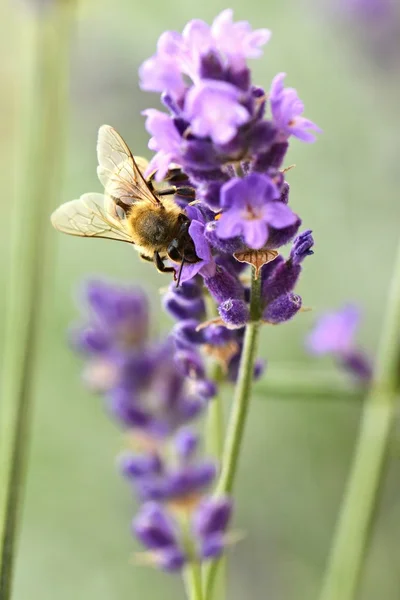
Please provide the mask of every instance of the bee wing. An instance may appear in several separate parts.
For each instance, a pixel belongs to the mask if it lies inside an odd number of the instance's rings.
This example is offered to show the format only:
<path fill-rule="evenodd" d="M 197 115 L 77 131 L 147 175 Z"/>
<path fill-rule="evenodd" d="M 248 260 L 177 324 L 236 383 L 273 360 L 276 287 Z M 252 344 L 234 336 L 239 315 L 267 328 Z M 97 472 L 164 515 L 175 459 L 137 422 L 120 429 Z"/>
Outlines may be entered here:
<path fill-rule="evenodd" d="M 123 221 L 117 211 L 110 212 L 107 205 L 109 201 L 103 194 L 93 193 L 88 193 L 83 195 L 78 200 L 73 200 L 63 204 L 52 213 L 51 218 L 51 222 L 56 229 L 67 234 L 84 237 L 104 238 L 133 243 L 131 237 L 126 229 Z"/>
<path fill-rule="evenodd" d="M 99 128 L 97 147 L 97 153 L 99 165 L 97 169 L 98 176 L 105 189 L 106 193 L 115 198 L 120 199 L 125 205 L 130 205 L 139 200 L 145 200 L 155 205 L 159 205 L 160 202 L 152 192 L 142 174 L 140 169 L 133 156 L 129 148 L 122 138 L 111 126 L 104 125 Z M 142 166 L 147 162 L 140 157 L 138 163 Z"/>
<path fill-rule="evenodd" d="M 135 162 L 141 173 L 144 173 L 146 170 L 148 166 L 149 162 L 146 158 L 140 156 L 136 156 L 136 155 L 133 157 Z"/>

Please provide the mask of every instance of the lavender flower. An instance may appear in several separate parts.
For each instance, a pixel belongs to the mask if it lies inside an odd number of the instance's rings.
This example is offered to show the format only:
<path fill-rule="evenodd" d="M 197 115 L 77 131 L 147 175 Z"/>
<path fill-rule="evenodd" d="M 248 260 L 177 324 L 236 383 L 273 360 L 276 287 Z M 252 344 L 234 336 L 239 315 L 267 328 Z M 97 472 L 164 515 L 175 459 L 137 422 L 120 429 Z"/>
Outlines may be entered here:
<path fill-rule="evenodd" d="M 217 233 L 220 238 L 224 239 L 242 235 L 248 247 L 258 249 L 264 246 L 268 239 L 268 226 L 279 229 L 293 225 L 298 218 L 285 203 L 278 201 L 280 194 L 274 182 L 267 176 L 255 173 L 243 179 L 236 178 L 223 185 L 221 192 L 221 206 L 223 210 L 222 216 L 218 223 Z"/>
<path fill-rule="evenodd" d="M 368 383 L 372 376 L 372 366 L 368 357 L 356 347 L 355 338 L 360 321 L 360 311 L 355 305 L 346 305 L 338 311 L 325 314 L 318 320 L 314 329 L 309 335 L 306 340 L 306 347 L 310 353 L 317 355 L 332 354 L 340 364 L 361 382 Z"/>
<path fill-rule="evenodd" d="M 164 105 L 171 111 L 171 116 L 154 110 L 144 111 L 147 117 L 146 126 L 152 137 L 148 146 L 156 152 L 148 167 L 148 173 L 158 169 L 157 178 L 162 179 L 168 167 L 168 162 L 175 162 L 181 165 L 195 187 L 202 187 L 201 195 L 206 198 L 209 194 L 206 183 L 224 182 L 231 177 L 232 163 L 243 162 L 244 172 L 249 173 L 252 169 L 266 173 L 280 166 L 287 149 L 286 140 L 292 134 L 305 141 L 314 141 L 310 130 L 320 131 L 315 124 L 301 116 L 303 106 L 295 91 L 283 89 L 282 74 L 275 78 L 271 92 L 272 121 L 265 121 L 266 94 L 263 89 L 251 85 L 251 75 L 245 60 L 260 56 L 262 47 L 271 36 L 268 30 L 252 31 L 247 22 L 233 23 L 231 10 L 226 10 L 218 16 L 211 27 L 199 20 L 191 21 L 181 34 L 174 32 L 164 33 L 159 40 L 157 54 L 144 63 L 140 70 L 142 89 L 162 92 Z M 219 205 L 214 189 L 213 207 Z"/>
<path fill-rule="evenodd" d="M 163 306 L 176 322 L 166 340 L 149 340 L 149 313 L 146 299 L 138 293 L 99 284 L 90 287 L 89 304 L 94 315 L 78 336 L 78 345 L 88 355 L 90 363 L 108 369 L 108 380 L 97 387 L 103 390 L 108 410 L 129 435 L 134 449 L 119 458 L 120 469 L 143 505 L 133 523 L 133 531 L 148 552 L 146 557 L 155 565 L 167 571 L 178 572 L 188 563 L 218 558 L 228 544 L 227 532 L 232 510 L 232 499 L 207 496 L 220 468 L 215 461 L 200 456 L 200 438 L 189 426 L 207 407 L 217 392 L 216 383 L 207 376 L 206 358 L 220 362 L 222 379 L 235 383 L 241 364 L 246 326 L 255 311 L 250 311 L 250 291 L 245 270 L 250 262 L 261 277 L 261 295 L 258 320 L 275 324 L 289 321 L 301 308 L 303 299 L 294 292 L 306 257 L 312 254 L 313 241 L 310 229 L 297 235 L 302 221 L 289 205 L 289 186 L 282 168 L 291 136 L 310 143 L 319 127 L 302 116 L 303 106 L 295 90 L 283 88 L 284 73 L 274 77 L 270 94 L 253 84 L 247 59 L 260 57 L 271 33 L 265 29 L 253 30 L 247 22 L 234 22 L 231 9 L 218 15 L 211 26 L 200 20 L 190 21 L 182 32 L 167 31 L 159 37 L 156 53 L 140 66 L 141 89 L 159 92 L 167 112 L 151 109 L 143 111 L 150 136 L 149 148 L 155 152 L 146 172 L 154 186 L 155 193 L 160 193 L 157 182 L 165 178 L 168 185 L 181 181 L 195 202 L 189 204 L 177 188 L 176 200 L 190 222 L 188 232 L 194 244 L 198 262 L 174 264 L 178 286 L 172 282 L 163 298 Z M 248 379 L 260 377 L 266 366 L 258 359 L 251 365 Z M 288 260 L 276 251 L 294 239 Z M 211 320 L 206 310 L 210 304 L 214 304 Z M 92 379 L 100 376 L 93 370 Z"/>

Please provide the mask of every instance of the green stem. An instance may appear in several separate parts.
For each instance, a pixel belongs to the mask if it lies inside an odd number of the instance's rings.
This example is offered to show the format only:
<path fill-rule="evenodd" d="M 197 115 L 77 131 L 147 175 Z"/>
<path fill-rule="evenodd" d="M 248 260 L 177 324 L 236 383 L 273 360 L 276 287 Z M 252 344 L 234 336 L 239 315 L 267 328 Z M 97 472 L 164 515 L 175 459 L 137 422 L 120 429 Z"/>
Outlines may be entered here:
<path fill-rule="evenodd" d="M 207 449 L 213 457 L 219 460 L 221 459 L 223 450 L 224 434 L 224 416 L 223 403 L 221 395 L 221 387 L 223 383 L 223 375 L 221 366 L 218 364 L 214 366 L 211 378 L 217 385 L 219 388 L 217 396 L 211 400 L 207 411 L 206 432 L 206 443 Z"/>
<path fill-rule="evenodd" d="M 235 483 L 239 457 L 243 439 L 250 401 L 254 367 L 260 323 L 260 311 L 261 283 L 260 279 L 256 279 L 253 272 L 250 306 L 250 321 L 246 327 L 243 347 L 233 405 L 227 431 L 222 461 L 222 468 L 216 491 L 217 495 L 231 494 Z M 222 559 L 211 562 L 205 573 L 205 600 L 212 600 L 215 581 Z"/>
<path fill-rule="evenodd" d="M 204 600 L 202 584 L 201 569 L 200 565 L 197 561 L 193 561 L 186 567 L 185 574 L 185 580 L 187 596 L 188 600 Z"/>
<path fill-rule="evenodd" d="M 397 398 L 399 393 L 400 375 L 400 338 L 399 334 L 400 314 L 400 245 L 388 300 L 387 310 L 378 352 L 374 382 L 365 403 L 355 455 L 339 519 L 321 595 L 321 600 L 351 600 L 355 598 L 367 549 L 372 521 L 379 494 L 379 487 L 385 462 L 391 429 L 395 416 Z"/>
<path fill-rule="evenodd" d="M 221 395 L 221 389 L 225 380 L 224 374 L 220 364 L 215 364 L 213 370 L 211 378 L 218 386 L 218 395 L 210 401 L 209 407 L 207 412 L 206 431 L 206 443 L 207 451 L 221 463 L 223 451 L 225 430 L 224 417 L 224 410 L 223 399 Z M 222 599 L 226 599 L 226 578 L 227 574 L 226 561 L 224 557 L 220 559 L 220 566 L 215 584 L 216 592 L 216 597 Z"/>
<path fill-rule="evenodd" d="M 29 89 L 25 94 L 29 104 L 24 124 L 24 136 L 29 136 L 24 145 L 25 157 L 20 179 L 21 188 L 15 205 L 12 257 L 8 288 L 9 290 L 6 341 L 3 370 L 3 383 L 0 426 L 0 540 L 0 599 L 7 600 L 11 599 L 11 593 L 15 551 L 23 492 L 30 430 L 34 374 L 40 318 L 43 304 L 43 282 L 47 264 L 47 256 L 51 254 L 46 247 L 51 205 L 59 191 L 60 178 L 64 140 L 63 134 L 66 109 L 66 90 L 68 51 L 70 44 L 72 16 L 71 4 L 60 2 L 49 8 L 48 13 L 28 22 L 30 31 L 25 31 L 32 39 L 31 55 L 34 63 L 31 67 Z"/>

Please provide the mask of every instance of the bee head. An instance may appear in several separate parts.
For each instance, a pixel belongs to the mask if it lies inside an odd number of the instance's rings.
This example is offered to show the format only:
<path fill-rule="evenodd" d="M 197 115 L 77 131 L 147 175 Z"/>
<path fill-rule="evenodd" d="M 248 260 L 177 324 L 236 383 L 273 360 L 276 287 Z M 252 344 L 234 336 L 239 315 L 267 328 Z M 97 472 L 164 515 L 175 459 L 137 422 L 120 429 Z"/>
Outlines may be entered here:
<path fill-rule="evenodd" d="M 174 262 L 180 263 L 183 261 L 190 263 L 195 263 L 200 260 L 196 254 L 194 242 L 189 234 L 190 221 L 182 212 L 179 216 L 179 226 L 176 235 L 169 245 L 167 251 L 167 256 Z"/>

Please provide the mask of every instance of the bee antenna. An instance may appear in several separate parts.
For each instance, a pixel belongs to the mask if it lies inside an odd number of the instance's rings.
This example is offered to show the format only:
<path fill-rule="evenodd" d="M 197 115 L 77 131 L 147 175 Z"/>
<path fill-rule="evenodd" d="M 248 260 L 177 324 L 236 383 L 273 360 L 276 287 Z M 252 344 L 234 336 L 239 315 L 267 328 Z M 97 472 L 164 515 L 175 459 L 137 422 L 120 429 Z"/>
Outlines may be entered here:
<path fill-rule="evenodd" d="M 179 270 L 177 280 L 176 287 L 178 288 L 180 284 L 181 277 L 183 268 L 185 261 L 185 257 L 183 257 L 182 260 Z"/>

